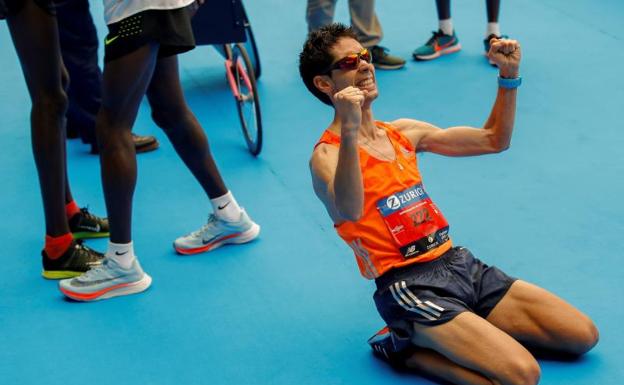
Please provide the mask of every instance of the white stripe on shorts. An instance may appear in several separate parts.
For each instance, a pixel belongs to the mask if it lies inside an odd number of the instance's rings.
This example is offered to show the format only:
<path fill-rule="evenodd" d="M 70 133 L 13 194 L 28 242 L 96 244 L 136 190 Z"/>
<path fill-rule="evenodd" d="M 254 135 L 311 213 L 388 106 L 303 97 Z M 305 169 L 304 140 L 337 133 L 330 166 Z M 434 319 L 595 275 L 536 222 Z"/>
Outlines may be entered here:
<path fill-rule="evenodd" d="M 415 302 L 418 307 L 429 312 L 438 318 L 440 317 L 441 313 L 445 309 L 435 304 L 430 301 L 425 301 L 424 303 L 418 299 L 414 293 L 408 288 L 405 281 L 401 281 L 401 287 L 406 294 Z M 432 310 L 432 308 L 436 310 Z"/>
<path fill-rule="evenodd" d="M 402 299 L 406 299 L 409 304 L 409 300 L 401 293 L 397 293 L 397 290 L 394 285 L 389 287 L 392 295 L 398 304 L 406 310 L 412 312 L 419 314 L 429 320 L 436 320 L 436 318 L 426 312 L 412 306 L 408 306 Z"/>

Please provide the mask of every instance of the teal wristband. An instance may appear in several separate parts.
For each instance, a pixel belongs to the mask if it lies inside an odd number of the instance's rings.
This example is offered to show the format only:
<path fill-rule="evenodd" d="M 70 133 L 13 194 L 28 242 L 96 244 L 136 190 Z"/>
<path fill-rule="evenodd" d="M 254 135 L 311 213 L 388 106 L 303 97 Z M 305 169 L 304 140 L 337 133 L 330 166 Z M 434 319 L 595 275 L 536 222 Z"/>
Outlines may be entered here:
<path fill-rule="evenodd" d="M 522 78 L 521 77 L 513 78 L 503 78 L 499 76 L 498 79 L 498 85 L 503 88 L 508 89 L 514 89 L 520 86 L 522 82 Z"/>

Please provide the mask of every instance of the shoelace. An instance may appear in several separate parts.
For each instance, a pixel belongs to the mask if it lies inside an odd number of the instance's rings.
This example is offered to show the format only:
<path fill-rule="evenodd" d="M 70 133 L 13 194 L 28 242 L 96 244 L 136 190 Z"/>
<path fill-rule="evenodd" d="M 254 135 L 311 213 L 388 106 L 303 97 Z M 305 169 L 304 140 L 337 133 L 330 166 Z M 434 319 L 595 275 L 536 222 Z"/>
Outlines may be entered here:
<path fill-rule="evenodd" d="M 90 220 L 97 220 L 97 217 L 89 212 L 89 207 L 87 206 L 80 209 L 81 214 L 86 218 Z"/>
<path fill-rule="evenodd" d="M 82 256 L 89 251 L 87 249 L 83 244 L 83 240 L 82 239 L 78 239 L 76 240 L 75 241 L 76 244 L 75 249 L 76 249 L 79 256 Z"/>
<path fill-rule="evenodd" d="M 76 244 L 76 248 L 79 254 L 80 252 L 81 256 L 83 253 L 88 253 L 89 251 L 89 249 L 83 244 L 83 240 L 82 239 L 79 239 L 75 240 Z"/>
<path fill-rule="evenodd" d="M 200 236 L 201 234 L 205 232 L 210 228 L 215 227 L 215 224 L 217 220 L 216 216 L 214 214 L 210 214 L 208 220 L 208 222 L 202 226 L 199 230 L 192 232 L 190 235 L 194 237 Z"/>
<path fill-rule="evenodd" d="M 75 246 L 78 258 L 87 258 L 89 261 L 93 261 L 98 259 L 93 254 L 95 253 L 94 250 L 90 249 L 83 244 L 83 240 L 79 239 L 80 240 L 75 240 L 76 244 L 76 246 Z"/>
<path fill-rule="evenodd" d="M 433 36 L 427 41 L 426 45 L 432 45 L 435 40 L 445 35 L 442 31 L 438 30 L 439 31 L 432 31 Z"/>
<path fill-rule="evenodd" d="M 91 268 L 84 273 L 84 274 L 79 277 L 82 280 L 88 280 L 92 278 L 102 272 L 107 265 L 107 260 L 104 260 L 102 264 Z"/>

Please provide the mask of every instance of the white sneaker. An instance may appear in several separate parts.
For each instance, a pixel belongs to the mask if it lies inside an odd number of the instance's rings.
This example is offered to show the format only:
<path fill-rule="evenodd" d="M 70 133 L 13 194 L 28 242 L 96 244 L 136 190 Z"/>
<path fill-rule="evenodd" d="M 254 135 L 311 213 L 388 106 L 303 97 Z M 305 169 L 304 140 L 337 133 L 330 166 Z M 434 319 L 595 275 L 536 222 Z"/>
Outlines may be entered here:
<path fill-rule="evenodd" d="M 208 217 L 208 222 L 198 230 L 179 238 L 174 241 L 174 248 L 178 253 L 187 255 L 199 253 L 215 249 L 225 244 L 239 244 L 249 242 L 256 238 L 259 234 L 261 227 L 250 219 L 245 210 L 241 210 L 241 215 L 239 220 L 235 222 L 231 222 L 225 221 L 212 214 Z"/>
<path fill-rule="evenodd" d="M 144 272 L 136 258 L 129 269 L 124 269 L 112 259 L 105 257 L 101 265 L 93 268 L 76 278 L 60 280 L 59 285 L 60 290 L 68 297 L 78 301 L 93 301 L 117 296 L 133 294 L 141 292 L 145 290 L 150 286 L 152 281 L 151 277 Z"/>

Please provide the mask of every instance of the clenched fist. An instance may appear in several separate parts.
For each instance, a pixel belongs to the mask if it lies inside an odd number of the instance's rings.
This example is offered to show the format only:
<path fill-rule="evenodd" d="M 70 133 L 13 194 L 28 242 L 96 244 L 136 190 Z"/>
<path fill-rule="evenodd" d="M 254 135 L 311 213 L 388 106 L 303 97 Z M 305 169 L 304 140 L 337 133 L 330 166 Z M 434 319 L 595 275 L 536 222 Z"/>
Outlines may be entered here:
<path fill-rule="evenodd" d="M 349 86 L 334 94 L 334 105 L 338 116 L 341 122 L 342 129 L 357 131 L 361 123 L 362 113 L 361 109 L 366 97 L 366 92 L 356 87 Z"/>
<path fill-rule="evenodd" d="M 501 77 L 508 78 L 515 78 L 519 76 L 519 65 L 521 58 L 521 52 L 519 43 L 515 40 L 507 39 L 491 39 L 490 49 L 487 55 L 491 62 L 492 62 L 499 68 Z"/>

